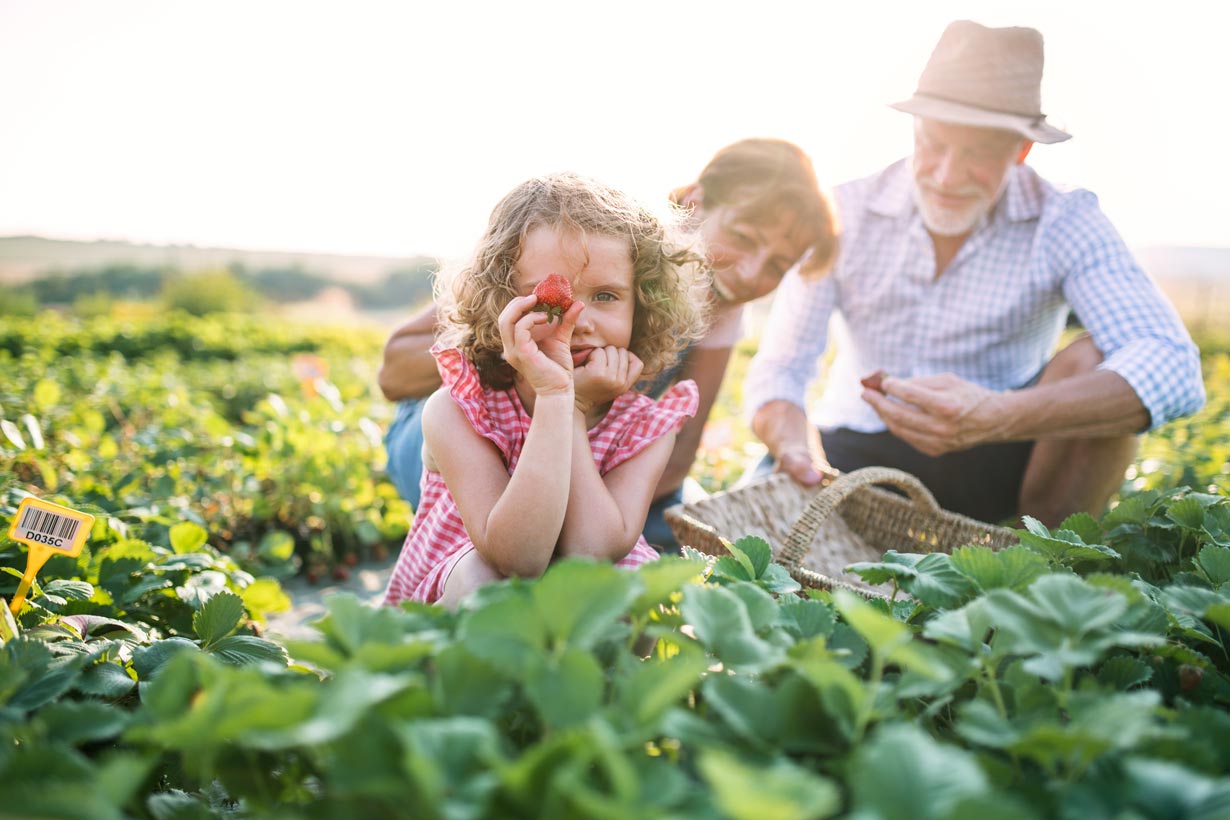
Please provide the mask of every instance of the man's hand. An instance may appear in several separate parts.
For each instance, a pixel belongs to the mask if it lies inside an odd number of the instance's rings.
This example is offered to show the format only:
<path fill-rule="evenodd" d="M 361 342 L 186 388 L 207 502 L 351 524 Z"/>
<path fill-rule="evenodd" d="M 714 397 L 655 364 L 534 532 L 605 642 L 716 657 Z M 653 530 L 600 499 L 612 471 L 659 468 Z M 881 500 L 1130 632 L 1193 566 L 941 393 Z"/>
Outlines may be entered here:
<path fill-rule="evenodd" d="M 1003 394 L 981 387 L 950 374 L 911 378 L 884 377 L 880 391 L 865 389 L 861 395 L 876 411 L 892 434 L 905 441 L 926 455 L 935 456 L 972 447 L 979 444 L 1004 440 L 1003 433 L 1009 423 L 1007 406 L 1002 400 Z"/>

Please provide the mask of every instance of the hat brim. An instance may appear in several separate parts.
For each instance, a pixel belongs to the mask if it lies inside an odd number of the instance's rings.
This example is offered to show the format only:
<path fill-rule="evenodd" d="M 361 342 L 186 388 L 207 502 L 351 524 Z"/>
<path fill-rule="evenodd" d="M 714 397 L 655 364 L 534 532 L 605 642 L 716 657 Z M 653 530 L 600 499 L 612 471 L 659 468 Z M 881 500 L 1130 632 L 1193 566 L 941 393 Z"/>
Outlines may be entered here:
<path fill-rule="evenodd" d="M 940 121 L 972 126 L 995 128 L 1016 132 L 1036 143 L 1049 144 L 1061 142 L 1071 138 L 1071 134 L 1051 125 L 1042 117 L 1034 118 L 989 110 L 915 93 L 911 98 L 891 105 L 896 110 Z"/>

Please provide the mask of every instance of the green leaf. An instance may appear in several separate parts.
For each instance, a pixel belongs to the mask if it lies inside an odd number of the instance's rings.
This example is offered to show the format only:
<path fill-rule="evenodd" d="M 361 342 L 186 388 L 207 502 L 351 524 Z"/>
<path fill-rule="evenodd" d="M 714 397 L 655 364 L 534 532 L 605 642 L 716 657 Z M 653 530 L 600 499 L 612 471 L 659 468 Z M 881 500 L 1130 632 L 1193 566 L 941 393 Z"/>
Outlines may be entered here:
<path fill-rule="evenodd" d="M 1202 532 L 1205 516 L 1204 507 L 1197 498 L 1185 497 L 1171 504 L 1166 511 L 1166 517 L 1178 524 L 1185 530 Z"/>
<path fill-rule="evenodd" d="M 830 658 L 796 661 L 794 667 L 819 693 L 825 710 L 832 718 L 846 740 L 854 740 L 859 719 L 867 698 L 872 697 L 870 690 L 844 665 Z"/>
<path fill-rule="evenodd" d="M 831 634 L 836 622 L 833 610 L 821 601 L 795 598 L 791 598 L 780 603 L 778 609 L 778 624 L 790 631 L 797 639 L 804 640 L 818 636 L 827 636 Z"/>
<path fill-rule="evenodd" d="M 739 596 L 723 587 L 708 585 L 688 588 L 680 608 L 685 621 L 693 626 L 697 639 L 727 665 L 757 667 L 774 663 L 783 657 L 784 652 L 756 635 L 745 604 Z"/>
<path fill-rule="evenodd" d="M 222 591 L 210 597 L 192 617 L 193 630 L 205 648 L 231 634 L 239 627 L 245 616 L 245 609 L 241 598 L 232 592 Z"/>
<path fill-rule="evenodd" d="M 960 573 L 952 563 L 951 556 L 944 553 L 928 553 L 915 564 L 916 577 L 905 580 L 902 585 L 905 591 L 926 605 L 938 609 L 949 609 L 957 607 L 966 602 L 975 592 L 973 585 Z"/>
<path fill-rule="evenodd" d="M 547 630 L 538 608 L 529 597 L 519 592 L 496 600 L 462 614 L 457 635 L 471 653 L 505 673 L 515 677 L 523 677 L 532 663 L 543 655 L 547 642 Z"/>
<path fill-rule="evenodd" d="M 686 585 L 700 579 L 704 569 L 694 561 L 668 556 L 645 564 L 635 569 L 635 575 L 641 582 L 642 590 L 630 608 L 632 612 L 639 613 L 666 602 Z"/>
<path fill-rule="evenodd" d="M 1103 534 L 1100 526 L 1092 516 L 1084 512 L 1080 512 L 1068 516 L 1060 525 L 1059 530 L 1073 532 L 1083 543 L 1090 544 L 1102 543 Z"/>
<path fill-rule="evenodd" d="M 768 542 L 762 538 L 754 536 L 745 536 L 726 546 L 729 550 L 749 572 L 752 580 L 761 578 L 772 560 L 772 549 Z"/>
<path fill-rule="evenodd" d="M 1205 576 L 1214 587 L 1230 582 L 1230 548 L 1217 546 L 1205 546 L 1198 554 L 1196 558 L 1196 564 L 1203 572 Z"/>
<path fill-rule="evenodd" d="M 175 553 L 182 554 L 195 552 L 206 543 L 208 535 L 206 531 L 196 523 L 184 521 L 176 524 L 169 529 L 170 544 Z"/>
<path fill-rule="evenodd" d="M 621 570 L 609 563 L 578 560 L 566 560 L 555 563 L 533 586 L 532 595 L 548 633 L 553 640 L 582 648 L 589 648 L 602 638 L 626 611 L 639 594 L 634 575 Z"/>
<path fill-rule="evenodd" d="M 801 585 L 790 576 L 788 571 L 781 565 L 773 563 L 766 568 L 763 575 L 758 581 L 758 585 L 769 592 L 780 595 L 793 593 L 802 589 Z"/>
<path fill-rule="evenodd" d="M 838 589 L 833 596 L 836 607 L 843 617 L 871 646 L 873 651 L 883 656 L 886 660 L 932 680 L 946 680 L 952 675 L 947 666 L 933 656 L 929 647 L 913 640 L 914 634 L 909 627 L 882 613 L 853 593 Z"/>
<path fill-rule="evenodd" d="M 282 666 L 288 665 L 287 651 L 277 643 L 253 636 L 243 635 L 232 635 L 220 639 L 208 645 L 205 651 L 225 662 L 234 665 L 244 665 L 262 662 L 269 662 Z"/>
<path fill-rule="evenodd" d="M 133 668 L 137 673 L 140 681 L 147 682 L 153 680 L 157 672 L 173 657 L 181 652 L 199 652 L 199 647 L 193 642 L 185 638 L 174 637 L 157 641 L 148 646 L 133 648 Z"/>
<path fill-rule="evenodd" d="M 966 751 L 938 742 L 911 725 L 889 725 L 881 728 L 872 739 L 857 750 L 848 769 L 855 816 L 875 817 L 881 820 L 926 820 L 947 818 L 963 799 L 985 795 L 989 790 L 987 779 L 974 756 Z"/>
<path fill-rule="evenodd" d="M 279 530 L 267 532 L 261 540 L 257 552 L 263 558 L 272 562 L 283 562 L 288 561 L 294 556 L 294 540 L 289 533 Z"/>
<path fill-rule="evenodd" d="M 81 580 L 55 579 L 43 586 L 43 593 L 54 595 L 67 599 L 85 601 L 90 599 L 94 593 L 94 587 L 89 583 Z"/>
<path fill-rule="evenodd" d="M 129 722 L 129 713 L 109 704 L 95 701 L 72 701 L 65 700 L 50 704 L 38 712 L 38 720 L 43 723 L 49 736 L 61 742 L 75 745 L 85 742 L 92 742 L 112 738 L 123 732 Z"/>
<path fill-rule="evenodd" d="M 1108 547 L 1098 544 L 1085 544 L 1077 533 L 1067 530 L 1061 530 L 1052 534 L 1041 522 L 1028 516 L 1023 516 L 1022 521 L 1026 526 L 1024 530 L 1015 530 L 1022 544 L 1056 560 L 1067 562 L 1090 561 L 1101 561 L 1120 557 L 1118 552 Z"/>
<path fill-rule="evenodd" d="M 743 582 L 728 585 L 724 587 L 742 600 L 748 613 L 749 620 L 754 631 L 759 632 L 776 621 L 779 611 L 777 602 L 772 596 L 753 583 Z"/>
<path fill-rule="evenodd" d="M 1121 525 L 1143 525 L 1150 517 L 1150 506 L 1142 496 L 1134 495 L 1120 500 L 1118 504 L 1103 517 L 1103 524 L 1108 530 Z"/>
<path fill-rule="evenodd" d="M 783 759 L 766 766 L 745 763 L 732 754 L 718 749 L 711 749 L 702 753 L 699 763 L 700 774 L 713 791 L 715 803 L 724 816 L 740 820 L 808 820 L 832 816 L 841 806 L 840 792 L 832 782 Z"/>
<path fill-rule="evenodd" d="M 561 656 L 548 658 L 538 657 L 530 666 L 525 679 L 525 693 L 549 727 L 562 728 L 582 722 L 595 713 L 602 703 L 604 691 L 604 678 L 602 670 L 591 654 L 577 647 L 568 647 Z"/>
<path fill-rule="evenodd" d="M 86 667 L 73 686 L 77 691 L 106 698 L 118 698 L 131 692 L 137 683 L 120 664 L 112 662 L 104 661 Z"/>
<path fill-rule="evenodd" d="M 673 706 L 689 693 L 700 686 L 701 680 L 709 664 L 706 658 L 693 655 L 678 655 L 662 661 L 648 660 L 640 664 L 628 675 L 616 678 L 618 713 L 638 726 L 650 728 Z"/>
<path fill-rule="evenodd" d="M 1153 671 L 1147 664 L 1135 657 L 1124 655 L 1109 657 L 1102 665 L 1098 671 L 1097 678 L 1100 684 L 1122 691 L 1124 691 L 1147 682 L 1153 677 Z"/>
<path fill-rule="evenodd" d="M 0 419 L 0 430 L 12 445 L 19 450 L 26 450 L 26 445 L 18 427 L 12 422 L 7 419 Z"/>
<path fill-rule="evenodd" d="M 923 635 L 932 640 L 958 647 L 973 655 L 980 654 L 992 625 L 992 620 L 984 604 L 984 599 L 976 599 L 962 608 L 941 613 L 926 623 L 923 629 Z"/>
<path fill-rule="evenodd" d="M 259 578 L 241 590 L 240 595 L 246 608 L 253 618 L 263 622 L 269 614 L 289 611 L 291 607 L 291 600 L 277 581 L 270 578 Z"/>

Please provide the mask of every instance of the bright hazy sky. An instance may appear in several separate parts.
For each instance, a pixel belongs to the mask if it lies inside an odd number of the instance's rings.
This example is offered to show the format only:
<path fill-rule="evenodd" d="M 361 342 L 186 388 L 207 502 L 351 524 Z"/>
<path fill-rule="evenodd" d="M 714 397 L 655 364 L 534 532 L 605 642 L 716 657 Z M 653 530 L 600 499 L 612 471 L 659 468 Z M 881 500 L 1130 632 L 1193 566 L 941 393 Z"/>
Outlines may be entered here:
<path fill-rule="evenodd" d="M 947 21 L 966 17 L 990 25 L 1035 25 L 1047 38 L 1044 111 L 1076 136 L 1066 144 L 1036 147 L 1030 161 L 1050 179 L 1091 188 L 1131 245 L 1230 245 L 1227 161 L 1230 4 L 1224 1 L 928 0 L 816 2 L 669 0 L 474 3 L 449 0 L 391 2 L 244 0 L 0 0 L 0 233 L 337 252 L 462 256 L 470 250 L 498 197 L 525 177 L 556 170 L 581 171 L 653 198 L 691 180 L 718 147 L 745 136 L 776 136 L 796 141 L 811 154 L 826 185 L 872 172 L 910 151 L 910 121 L 886 105 L 907 96 Z"/>

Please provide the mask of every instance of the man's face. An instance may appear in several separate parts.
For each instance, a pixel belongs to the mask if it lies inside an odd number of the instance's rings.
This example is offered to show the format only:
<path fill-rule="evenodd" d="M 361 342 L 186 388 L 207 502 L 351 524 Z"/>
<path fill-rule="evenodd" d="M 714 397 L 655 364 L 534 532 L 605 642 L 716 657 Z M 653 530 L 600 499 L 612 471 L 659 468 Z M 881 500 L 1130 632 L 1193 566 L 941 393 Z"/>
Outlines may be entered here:
<path fill-rule="evenodd" d="M 1028 142 L 1017 134 L 1003 130 L 955 124 L 915 117 L 914 124 L 915 149 L 912 162 L 915 199 L 926 227 L 932 234 L 940 236 L 963 236 L 971 232 L 996 203 L 1004 187 L 1009 169 L 1022 160 Z"/>

